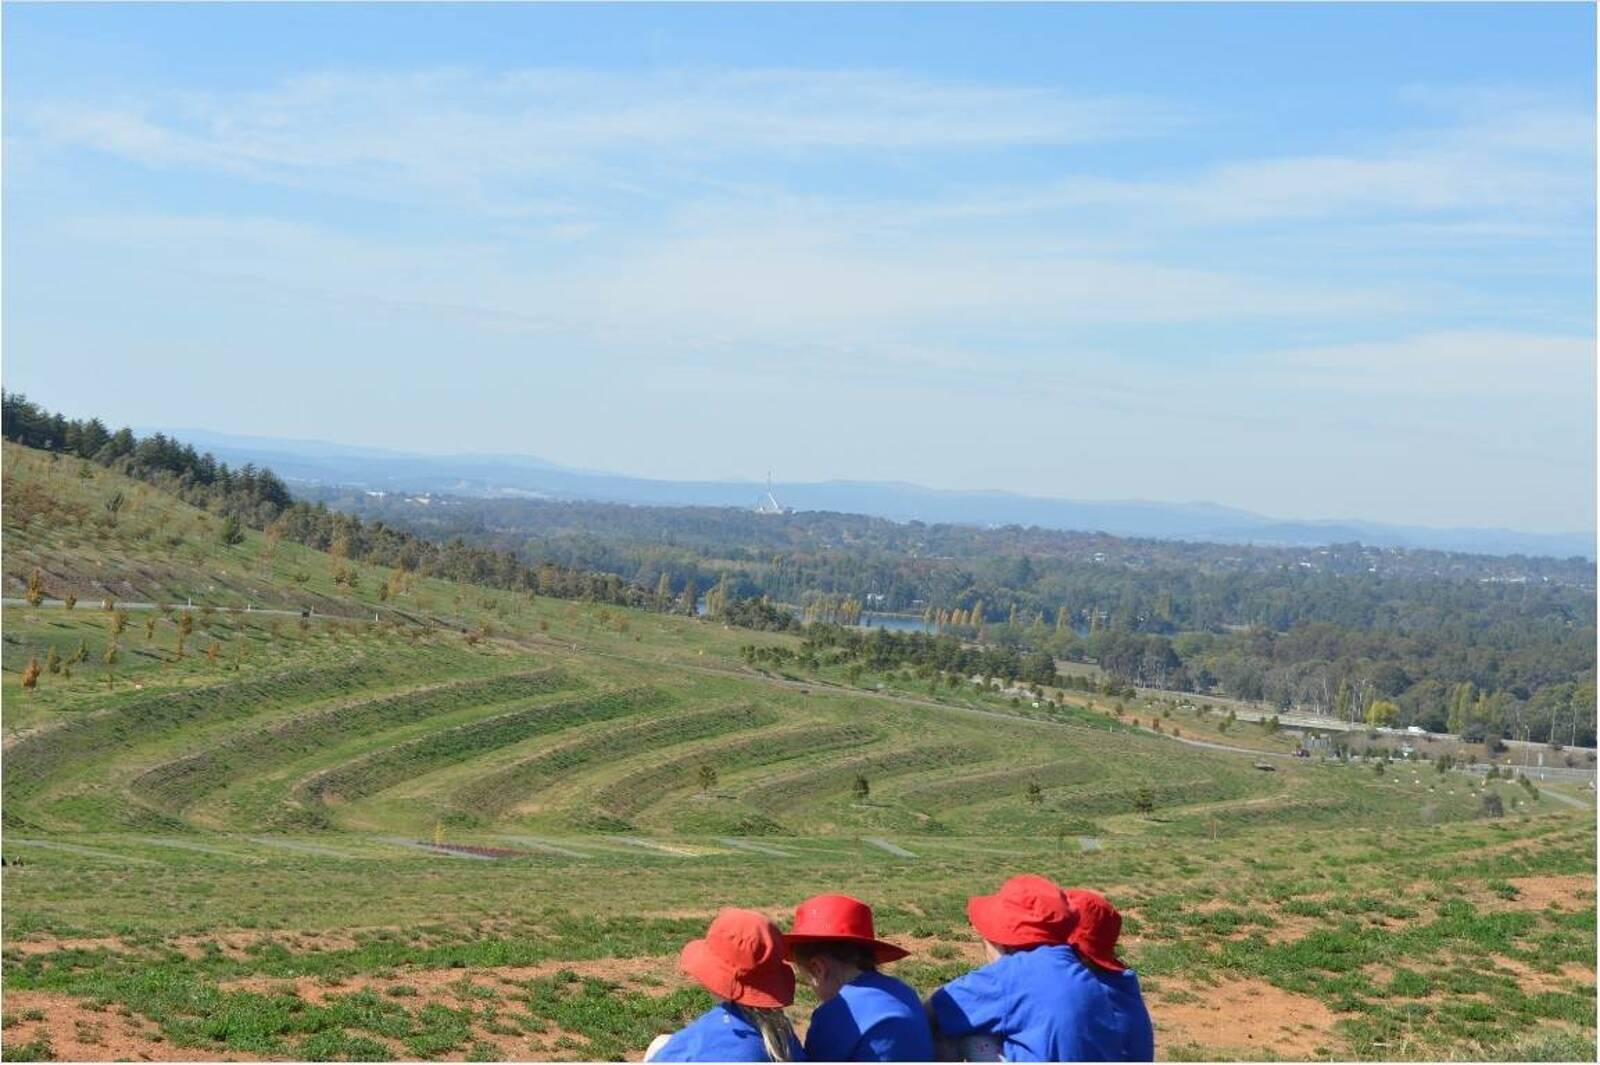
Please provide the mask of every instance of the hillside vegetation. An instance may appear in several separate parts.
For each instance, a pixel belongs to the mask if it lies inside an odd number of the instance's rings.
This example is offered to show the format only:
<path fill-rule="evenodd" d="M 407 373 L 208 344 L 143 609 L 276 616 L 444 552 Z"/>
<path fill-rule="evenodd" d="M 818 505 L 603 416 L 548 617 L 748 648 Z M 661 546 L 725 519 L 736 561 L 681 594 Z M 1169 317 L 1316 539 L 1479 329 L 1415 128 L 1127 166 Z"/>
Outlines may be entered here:
<path fill-rule="evenodd" d="M 446 579 L 291 542 L 101 465 L 5 445 L 5 574 L 8 590 L 37 600 L 3 608 L 6 1056 L 115 1058 L 145 1053 L 369 1059 L 622 1056 L 705 1005 L 674 973 L 670 957 L 720 904 L 753 905 L 778 915 L 815 890 L 845 890 L 875 901 L 885 931 L 918 947 L 902 973 L 924 990 L 971 964 L 974 946 L 961 914 L 964 897 L 1024 868 L 1107 890 L 1129 913 L 1127 952 L 1147 978 L 1166 1056 L 1392 1057 L 1569 1055 L 1593 1050 L 1594 814 L 1576 790 L 1491 781 L 1418 763 L 1286 757 L 1296 738 L 1249 725 L 1223 730 L 1154 702 L 1043 685 L 1007 690 L 899 667 L 788 676 L 775 662 L 803 650 L 803 638 L 631 607 Z M 1271 1016 L 1221 1024 L 1197 1007 L 1269 995 Z"/>

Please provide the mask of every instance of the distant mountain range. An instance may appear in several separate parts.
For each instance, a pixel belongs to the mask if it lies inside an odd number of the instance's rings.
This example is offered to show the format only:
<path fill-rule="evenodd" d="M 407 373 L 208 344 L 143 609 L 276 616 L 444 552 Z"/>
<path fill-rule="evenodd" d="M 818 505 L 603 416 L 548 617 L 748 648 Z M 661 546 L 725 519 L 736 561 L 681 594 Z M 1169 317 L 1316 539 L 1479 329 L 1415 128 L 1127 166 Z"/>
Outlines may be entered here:
<path fill-rule="evenodd" d="M 1495 555 L 1595 556 L 1594 532 L 1529 533 L 1497 528 L 1434 528 L 1349 520 L 1292 521 L 1211 503 L 1167 503 L 1143 501 L 1085 501 L 1032 497 L 1008 492 L 939 490 L 898 482 L 827 481 L 773 484 L 776 499 L 792 509 L 864 514 L 894 520 L 990 525 L 1019 525 L 1107 533 L 1120 536 L 1292 546 L 1358 541 L 1372 546 L 1421 548 Z M 648 505 L 754 506 L 767 490 L 763 483 L 751 481 L 663 481 L 564 467 L 530 456 L 419 454 L 314 441 L 242 436 L 199 429 L 163 429 L 169 435 L 209 451 L 234 466 L 249 462 L 270 467 L 290 483 L 352 487 L 371 491 L 590 500 Z"/>

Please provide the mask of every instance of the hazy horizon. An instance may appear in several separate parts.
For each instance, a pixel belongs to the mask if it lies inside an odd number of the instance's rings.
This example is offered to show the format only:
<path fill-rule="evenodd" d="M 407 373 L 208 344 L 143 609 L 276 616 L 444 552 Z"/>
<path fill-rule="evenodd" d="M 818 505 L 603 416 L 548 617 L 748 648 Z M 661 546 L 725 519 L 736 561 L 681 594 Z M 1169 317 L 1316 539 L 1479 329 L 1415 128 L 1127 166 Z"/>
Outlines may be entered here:
<path fill-rule="evenodd" d="M 5 386 L 73 416 L 397 450 L 536 456 L 562 466 L 671 480 L 873 481 L 1061 499 L 1208 502 L 1286 519 L 1581 533 L 1595 528 L 1594 9 L 1584 6 L 828 7 L 5 7 Z"/>

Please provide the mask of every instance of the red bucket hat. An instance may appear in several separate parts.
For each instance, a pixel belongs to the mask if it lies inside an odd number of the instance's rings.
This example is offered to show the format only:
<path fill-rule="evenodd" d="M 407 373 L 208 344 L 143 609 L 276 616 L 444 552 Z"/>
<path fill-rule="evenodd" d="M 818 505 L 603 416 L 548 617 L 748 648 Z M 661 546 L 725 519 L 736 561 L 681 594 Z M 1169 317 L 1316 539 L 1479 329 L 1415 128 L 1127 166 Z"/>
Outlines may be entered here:
<path fill-rule="evenodd" d="M 821 895 L 806 900 L 797 906 L 793 926 L 784 936 L 786 955 L 792 958 L 794 945 L 822 942 L 839 941 L 856 943 L 871 947 L 876 964 L 886 964 L 906 957 L 910 951 L 876 938 L 871 908 L 862 901 L 846 895 Z"/>
<path fill-rule="evenodd" d="M 716 996 L 739 1004 L 762 1008 L 782 1008 L 794 1002 L 795 974 L 785 961 L 783 936 L 774 924 L 761 914 L 752 911 L 729 908 L 720 911 L 710 924 L 705 937 L 686 944 L 680 955 L 680 968 Z"/>
<path fill-rule="evenodd" d="M 1112 972 L 1122 972 L 1128 967 L 1116 957 L 1115 947 L 1121 931 L 1122 919 L 1119 912 L 1103 895 L 1090 890 L 1074 889 L 1064 893 L 1077 919 L 1069 942 L 1081 958 L 1101 969 Z"/>
<path fill-rule="evenodd" d="M 1067 944 L 1075 918 L 1063 891 L 1049 879 L 1035 875 L 1021 875 L 1007 880 L 996 895 L 970 897 L 967 910 L 972 925 L 984 939 L 1003 946 L 1022 947 Z"/>

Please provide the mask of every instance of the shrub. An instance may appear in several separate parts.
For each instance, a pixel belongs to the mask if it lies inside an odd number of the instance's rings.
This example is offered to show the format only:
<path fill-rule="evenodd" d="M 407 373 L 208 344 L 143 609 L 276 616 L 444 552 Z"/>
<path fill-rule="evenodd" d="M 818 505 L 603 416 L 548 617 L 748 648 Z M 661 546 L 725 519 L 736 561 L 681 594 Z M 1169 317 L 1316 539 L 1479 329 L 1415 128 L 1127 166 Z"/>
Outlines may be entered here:
<path fill-rule="evenodd" d="M 1483 793 L 1481 800 L 1482 816 L 1490 818 L 1501 818 L 1504 813 L 1504 805 L 1498 793 L 1491 790 Z"/>

